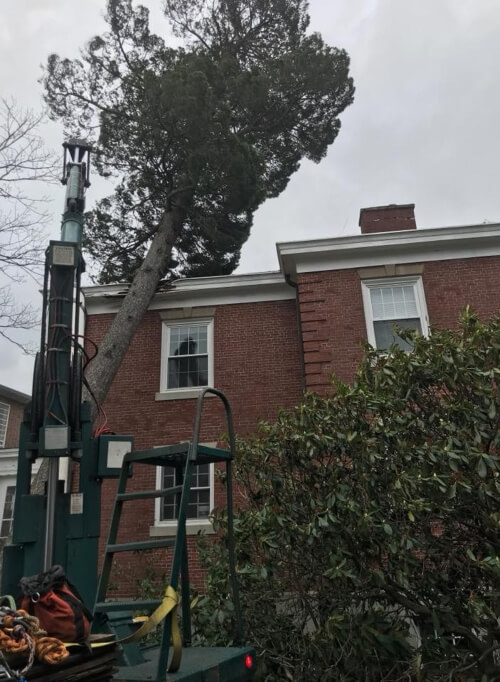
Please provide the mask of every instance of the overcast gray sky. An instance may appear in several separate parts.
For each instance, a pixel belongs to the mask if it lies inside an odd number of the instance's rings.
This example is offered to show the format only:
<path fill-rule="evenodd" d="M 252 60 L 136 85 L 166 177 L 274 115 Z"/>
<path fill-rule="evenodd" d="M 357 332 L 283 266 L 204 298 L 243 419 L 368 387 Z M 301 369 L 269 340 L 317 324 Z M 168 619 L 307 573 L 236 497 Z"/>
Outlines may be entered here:
<path fill-rule="evenodd" d="M 346 49 L 351 57 L 351 69 L 356 87 L 355 103 L 343 113 L 341 133 L 320 165 L 305 162 L 281 197 L 267 202 L 256 215 L 253 231 L 243 250 L 239 272 L 246 272 L 278 269 L 275 242 L 356 234 L 360 207 L 390 203 L 415 203 L 418 228 L 500 221 L 500 193 L 499 189 L 500 137 L 497 130 L 500 119 L 500 0 L 310 0 L 311 28 L 321 32 L 328 43 Z M 103 0 L 2 0 L 0 19 L 0 95 L 14 98 L 21 104 L 41 108 L 40 66 L 51 51 L 73 58 L 86 40 L 103 29 Z M 28 393 L 31 389 L 32 360 L 4 342 L 0 342 L 0 383 Z M 64 193 L 62 188 L 51 188 L 53 217 L 52 237 L 57 239 Z M 152 26 L 157 33 L 164 33 L 167 25 L 161 14 L 161 0 L 143 2 L 152 10 Z M 49 145 L 59 149 L 64 137 L 59 125 L 49 124 L 42 129 Z M 38 301 L 35 285 L 26 284 L 18 297 Z M 88 206 L 97 195 L 95 185 L 88 190 Z"/>

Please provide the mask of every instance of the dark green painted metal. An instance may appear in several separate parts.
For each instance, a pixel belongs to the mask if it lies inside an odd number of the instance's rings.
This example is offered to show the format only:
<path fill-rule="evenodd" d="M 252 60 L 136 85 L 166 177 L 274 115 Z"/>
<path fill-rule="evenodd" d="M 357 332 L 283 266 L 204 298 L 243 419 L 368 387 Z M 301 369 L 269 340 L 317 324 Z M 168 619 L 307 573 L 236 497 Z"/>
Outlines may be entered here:
<path fill-rule="evenodd" d="M 94 609 L 94 613 L 103 612 L 107 612 L 118 611 L 127 612 L 130 620 L 130 613 L 141 610 L 152 610 L 161 604 L 161 600 L 139 600 L 117 601 L 112 601 L 96 603 Z"/>
<path fill-rule="evenodd" d="M 2 587 L 1 585 L 2 594 L 16 595 L 20 588 L 18 587 L 20 578 L 19 573 L 19 567 L 23 565 L 25 557 L 24 554 L 24 549 L 22 545 L 6 545 L 3 550 L 3 567 L 1 581 L 2 579 Z"/>
<path fill-rule="evenodd" d="M 65 537 L 61 537 L 59 541 L 67 545 L 65 562 L 63 563 L 70 578 L 77 586 L 86 604 L 91 607 L 94 601 L 97 588 L 97 571 L 88 567 L 96 567 L 98 562 L 101 510 L 101 479 L 97 476 L 98 466 L 98 444 L 92 433 L 91 411 L 89 403 L 84 403 L 81 408 L 81 424 L 82 440 L 84 444 L 79 473 L 79 489 L 83 495 L 83 514 L 70 514 L 70 495 L 64 495 L 66 506 L 65 510 L 66 526 Z"/>
<path fill-rule="evenodd" d="M 227 419 L 230 455 L 226 460 L 227 525 L 227 539 L 228 561 L 236 624 L 235 643 L 241 646 L 244 642 L 244 631 L 236 572 L 234 546 L 233 513 L 232 474 L 231 462 L 236 451 L 235 434 L 231 408 L 227 397 L 220 391 L 211 387 L 207 387 L 200 392 L 197 402 L 193 441 L 195 446 L 191 452 L 193 457 L 204 448 L 198 445 L 200 434 L 203 400 L 207 394 L 215 394 L 223 403 Z"/>
<path fill-rule="evenodd" d="M 81 409 L 81 428 L 83 448 L 83 456 L 80 462 L 79 486 L 83 496 L 83 514 L 70 514 L 71 497 L 59 487 L 55 509 L 54 548 L 54 561 L 61 564 L 72 581 L 77 587 L 87 605 L 94 604 L 97 585 L 97 575 L 95 570 L 89 570 L 89 566 L 97 566 L 99 536 L 100 532 L 100 501 L 101 485 L 97 475 L 97 447 L 92 435 L 89 404 L 82 404 Z M 4 549 L 1 589 L 4 594 L 18 594 L 20 577 L 38 574 L 43 568 L 44 529 L 46 509 L 44 495 L 33 495 L 30 490 L 32 465 L 29 456 L 29 438 L 31 419 L 30 411 L 26 410 L 21 432 L 16 488 L 19 492 L 15 501 L 12 546 Z"/>
<path fill-rule="evenodd" d="M 181 583 L 181 595 L 182 617 L 182 627 L 183 647 L 190 647 L 192 638 L 191 625 L 191 601 L 189 573 L 187 543 L 185 538 L 182 555 L 182 559 L 181 574 L 182 578 Z"/>
<path fill-rule="evenodd" d="M 32 464 L 27 455 L 26 447 L 30 434 L 30 426 L 31 414 L 29 408 L 26 408 L 20 430 L 19 452 L 16 485 L 16 494 L 14 506 L 13 544 L 21 544 L 27 542 L 35 542 L 41 537 L 40 530 L 44 523 L 44 497 L 40 495 L 36 496 L 30 496 L 31 488 Z M 36 523 L 32 522 L 36 518 Z"/>
<path fill-rule="evenodd" d="M 108 546 L 106 551 L 112 553 L 134 551 L 150 550 L 152 549 L 170 547 L 174 546 L 175 542 L 174 538 L 162 538 L 162 539 L 125 543 L 114 544 Z"/>
<path fill-rule="evenodd" d="M 71 362 L 73 323 L 73 310 L 74 306 L 73 291 L 77 266 L 81 258 L 80 250 L 74 245 L 51 241 L 49 248 L 49 258 L 56 247 L 73 248 L 77 254 L 77 261 L 71 266 L 51 264 L 51 270 L 49 300 L 48 338 L 46 351 L 48 371 L 46 380 L 47 402 L 44 425 L 58 426 L 69 424 L 69 416 L 68 412 Z M 68 456 L 67 448 L 52 450 L 44 448 L 39 452 L 45 456 L 55 455 L 60 456 Z M 43 445 L 43 432 L 39 442 Z"/>
<path fill-rule="evenodd" d="M 161 447 L 148 450 L 131 452 L 125 455 L 124 461 L 130 461 L 161 466 L 184 466 L 187 454 L 189 453 L 192 443 L 187 442 L 174 445 Z M 218 448 L 213 448 L 206 446 L 198 445 L 196 449 L 196 455 L 192 454 L 195 458 L 193 461 L 197 464 L 211 463 L 228 461 L 233 458 L 231 451 Z"/>
<path fill-rule="evenodd" d="M 189 501 L 192 476 L 192 464 L 189 454 L 192 444 L 190 444 L 187 455 L 185 459 L 185 467 L 181 474 L 183 487 L 180 502 L 177 523 L 177 531 L 170 575 L 170 585 L 177 590 L 178 586 L 179 576 L 184 548 L 186 541 L 186 527 L 187 509 Z M 162 680 L 168 667 L 168 663 L 172 629 L 172 620 L 171 616 L 165 619 L 161 640 L 155 679 L 158 682 Z M 185 592 L 186 588 L 189 594 L 189 585 L 181 591 Z M 188 576 L 183 576 L 183 581 L 188 579 Z"/>
<path fill-rule="evenodd" d="M 138 627 L 132 621 L 130 611 L 126 611 L 110 613 L 108 619 L 112 629 L 118 639 L 122 639 L 130 635 Z M 135 666 L 146 661 L 139 643 L 131 642 L 126 647 L 122 647 L 120 665 L 129 666 Z"/>
<path fill-rule="evenodd" d="M 110 443 L 118 441 L 122 444 L 125 443 L 129 444 L 129 450 L 132 451 L 133 447 L 133 437 L 129 435 L 106 434 L 99 437 L 99 457 L 98 476 L 101 478 L 116 478 L 120 475 L 121 465 L 117 467 L 108 467 L 108 451 Z"/>
<path fill-rule="evenodd" d="M 96 572 L 100 526 L 100 482 L 97 475 L 98 453 L 92 434 L 89 405 L 81 403 L 81 355 L 78 339 L 80 280 L 84 267 L 80 246 L 82 217 L 84 209 L 84 188 L 88 186 L 88 148 L 84 143 L 72 141 L 64 145 L 72 161 L 65 156 L 63 185 L 68 182 L 62 228 L 62 241 L 51 241 L 47 250 L 44 277 L 40 351 L 35 364 L 32 401 L 26 410 L 21 426 L 13 528 L 13 547 L 4 552 L 2 592 L 18 592 L 17 583 L 21 577 L 39 573 L 50 562 L 61 563 L 88 605 L 94 602 L 97 579 Z M 60 456 L 74 458 L 80 461 L 78 491 L 83 495 L 81 513 L 72 513 L 71 497 L 58 482 L 58 460 Z M 31 488 L 32 462 L 42 455 L 49 459 L 48 494 L 33 494 Z M 65 427 L 63 443 L 46 443 L 45 427 Z"/>
<path fill-rule="evenodd" d="M 106 596 L 109 584 L 113 559 L 113 554 L 105 551 L 104 559 L 97 590 L 95 602 L 100 603 L 105 601 Z M 108 546 L 116 542 L 123 505 L 123 501 L 117 498 L 114 505 L 108 534 L 107 545 Z M 125 461 L 118 481 L 117 495 L 121 495 L 125 493 L 128 476 L 132 466 L 130 462 Z"/>
<path fill-rule="evenodd" d="M 36 542 L 43 537 L 43 521 L 45 514 L 44 496 L 38 495 L 26 495 L 22 494 L 16 496 L 16 503 L 18 503 L 18 509 L 23 510 L 19 512 L 14 511 L 13 538 L 13 544 L 20 544 Z"/>
<path fill-rule="evenodd" d="M 235 570 L 233 533 L 231 464 L 235 447 L 234 431 L 230 406 L 224 394 L 214 389 L 208 388 L 202 390 L 198 399 L 192 442 L 126 454 L 118 485 L 105 554 L 94 610 L 97 615 L 98 627 L 102 629 L 114 629 L 119 636 L 117 622 L 120 626 L 120 632 L 125 632 L 125 624 L 130 625 L 130 618 L 123 617 L 122 611 L 132 612 L 144 609 L 153 610 L 158 602 L 136 600 L 128 602 L 107 602 L 106 598 L 111 572 L 113 557 L 116 552 L 145 550 L 157 547 L 174 546 L 169 583 L 176 591 L 181 581 L 182 612 L 183 658 L 181 665 L 182 673 L 167 675 L 172 628 L 172 612 L 164 619 L 160 645 L 148 662 L 137 665 L 131 662 L 136 660 L 135 643 L 128 654 L 128 644 L 124 645 L 124 655 L 129 666 L 120 672 L 118 679 L 129 680 L 162 682 L 166 679 L 190 681 L 194 682 L 214 679 L 231 681 L 251 679 L 253 672 L 244 668 L 244 656 L 253 651 L 249 649 L 223 649 L 191 648 L 191 623 L 189 574 L 186 529 L 187 514 L 194 466 L 201 463 L 226 462 L 229 571 L 235 609 L 236 630 L 235 641 L 241 645 L 243 641 L 243 626 Z M 178 512 L 176 539 L 169 538 L 127 543 L 116 543 L 124 503 L 148 497 L 164 497 L 175 493 Z M 230 451 L 199 445 L 203 400 L 207 393 L 213 393 L 223 401 L 227 419 L 230 445 Z M 174 489 L 158 491 L 125 491 L 132 465 L 138 463 L 156 466 L 174 467 L 177 485 Z M 119 614 L 107 622 L 103 618 L 108 611 L 111 617 L 115 611 Z M 207 677 L 210 673 L 219 677 Z"/>
<path fill-rule="evenodd" d="M 161 680 L 167 682 L 244 682 L 252 679 L 255 673 L 254 667 L 250 670 L 245 667 L 245 658 L 250 654 L 255 662 L 255 651 L 250 648 L 235 648 L 231 647 L 219 648 L 192 647 L 183 651 L 183 660 L 180 670 L 175 673 L 166 673 Z M 142 682 L 155 679 L 154 675 L 157 668 L 158 649 L 153 649 L 144 651 L 145 663 L 132 667 L 120 667 L 115 675 L 115 680 L 126 682 Z"/>
<path fill-rule="evenodd" d="M 168 489 L 161 490 L 155 489 L 157 490 L 142 491 L 126 493 L 118 495 L 116 499 L 118 499 L 121 501 L 126 501 L 142 499 L 155 498 L 165 498 L 182 491 L 182 484 Z"/>

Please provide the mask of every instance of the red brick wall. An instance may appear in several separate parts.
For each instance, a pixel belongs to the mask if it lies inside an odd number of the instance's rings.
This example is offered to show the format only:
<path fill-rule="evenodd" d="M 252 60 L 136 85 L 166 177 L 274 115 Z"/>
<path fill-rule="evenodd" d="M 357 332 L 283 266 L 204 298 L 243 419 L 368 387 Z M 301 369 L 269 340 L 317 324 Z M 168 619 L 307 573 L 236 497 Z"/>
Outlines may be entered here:
<path fill-rule="evenodd" d="M 452 328 L 457 326 L 460 311 L 468 304 L 479 313 L 482 319 L 487 319 L 500 311 L 500 257 L 485 257 L 473 259 L 455 260 L 425 263 L 423 280 L 427 304 L 431 325 L 443 328 Z"/>
<path fill-rule="evenodd" d="M 366 328 L 359 275 L 355 269 L 301 274 L 298 281 L 298 291 L 303 341 L 306 388 L 321 393 L 327 391 L 330 385 L 329 378 L 333 371 L 343 381 L 351 381 L 362 354 L 361 342 L 366 340 Z M 425 263 L 423 281 L 426 300 L 431 325 L 438 327 L 453 327 L 457 325 L 460 311 L 468 304 L 485 319 L 500 311 L 500 257 L 485 257 L 470 259 L 460 259 Z"/>
<path fill-rule="evenodd" d="M 214 385 L 226 394 L 231 404 L 237 433 L 243 435 L 255 431 L 259 420 L 273 420 L 280 407 L 291 408 L 300 401 L 303 391 L 300 351 L 295 300 L 218 306 L 214 317 Z M 196 399 L 155 401 L 155 393 L 159 390 L 160 374 L 161 319 L 157 311 L 147 313 L 140 326 L 110 391 L 104 407 L 111 427 L 116 433 L 134 434 L 136 450 L 191 439 Z M 148 501 L 128 503 L 123 516 L 122 539 L 146 539 L 154 522 L 154 502 Z M 202 423 L 201 442 L 217 441 L 226 430 L 222 405 L 217 398 L 207 398 Z M 114 580 L 120 587 L 119 595 L 134 588 L 136 579 L 143 576 L 145 563 L 133 557 L 130 561 L 120 556 Z M 103 483 L 102 526 L 102 544 L 107 534 L 117 481 L 108 480 Z M 155 486 L 155 472 L 151 466 L 135 466 L 133 485 L 135 489 L 149 489 Z M 89 316 L 86 334 L 98 343 L 110 322 L 111 315 Z M 202 573 L 193 549 L 195 538 L 189 538 L 191 580 L 201 586 Z M 153 566 L 158 574 L 166 573 L 165 555 L 159 552 L 147 558 L 148 565 Z M 223 506 L 224 496 L 221 484 L 216 482 L 215 493 L 216 506 Z"/>
<path fill-rule="evenodd" d="M 255 431 L 258 420 L 273 420 L 280 407 L 291 408 L 300 401 L 302 393 L 302 361 L 294 300 L 263 303 L 218 306 L 215 316 L 215 386 L 225 392 L 232 404 L 237 432 L 242 435 Z M 359 274 L 355 269 L 298 275 L 298 289 L 306 389 L 323 393 L 328 390 L 332 372 L 345 381 L 350 381 L 361 357 L 361 343 L 366 341 L 366 329 Z M 160 368 L 161 322 L 158 312 L 149 312 L 139 328 L 105 404 L 110 426 L 117 432 L 134 434 L 136 449 L 177 442 L 191 438 L 196 400 L 155 401 L 155 392 L 159 390 Z M 479 258 L 425 263 L 423 279 L 431 325 L 455 327 L 461 309 L 468 303 L 486 318 L 497 312 L 500 298 L 500 258 Z M 154 521 L 153 501 L 132 503 L 124 517 L 122 539 L 147 538 Z M 201 436 L 202 442 L 216 441 L 225 430 L 222 411 L 217 399 L 207 399 Z M 134 589 L 136 580 L 144 575 L 145 563 L 132 558 L 129 564 L 123 561 L 115 579 L 121 588 L 117 595 Z M 103 539 L 106 534 L 114 496 L 115 480 L 103 483 Z M 154 487 L 155 473 L 151 467 L 136 466 L 133 485 L 138 489 Z M 111 315 L 89 317 L 87 334 L 98 342 L 109 324 Z M 201 586 L 203 576 L 194 551 L 195 538 L 189 540 L 191 558 L 191 575 L 196 585 Z M 159 575 L 166 572 L 164 553 L 158 552 L 147 560 Z M 220 484 L 216 482 L 215 497 L 216 507 L 223 504 L 225 496 Z"/>
<path fill-rule="evenodd" d="M 361 292 L 360 280 L 356 270 L 343 270 L 301 274 L 298 280 L 298 292 L 304 355 L 304 366 L 306 389 L 324 394 L 330 386 L 330 377 L 333 372 L 343 381 L 350 381 L 361 356 L 360 345 L 361 341 L 366 339 L 366 329 Z"/>
<path fill-rule="evenodd" d="M 360 214 L 359 225 L 363 234 L 396 231 L 412 229 L 416 229 L 416 224 L 414 212 L 414 204 L 408 204 L 406 205 L 394 205 L 366 208 L 361 209 Z"/>

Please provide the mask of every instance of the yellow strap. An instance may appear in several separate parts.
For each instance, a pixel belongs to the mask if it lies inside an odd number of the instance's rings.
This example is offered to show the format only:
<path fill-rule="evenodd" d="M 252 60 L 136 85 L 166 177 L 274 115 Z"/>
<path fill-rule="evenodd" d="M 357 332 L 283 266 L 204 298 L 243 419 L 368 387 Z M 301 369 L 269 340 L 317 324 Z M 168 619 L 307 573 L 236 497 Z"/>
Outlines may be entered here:
<path fill-rule="evenodd" d="M 138 640 L 148 634 L 172 611 L 172 633 L 174 630 L 174 620 L 177 624 L 176 611 L 179 600 L 177 593 L 171 586 L 167 586 L 162 602 L 142 625 L 133 633 L 119 642 L 126 643 Z"/>
<path fill-rule="evenodd" d="M 176 672 L 180 665 L 182 654 L 182 641 L 177 616 L 177 608 L 179 600 L 176 590 L 172 586 L 167 586 L 162 602 L 148 618 L 142 624 L 135 632 L 128 636 L 119 640 L 113 640 L 106 642 L 98 642 L 90 643 L 91 648 L 97 648 L 119 644 L 126 644 L 140 639 L 145 636 L 150 632 L 171 612 L 171 630 L 173 654 L 168 668 L 168 672 Z M 64 646 L 75 646 L 75 644 L 69 643 Z"/>

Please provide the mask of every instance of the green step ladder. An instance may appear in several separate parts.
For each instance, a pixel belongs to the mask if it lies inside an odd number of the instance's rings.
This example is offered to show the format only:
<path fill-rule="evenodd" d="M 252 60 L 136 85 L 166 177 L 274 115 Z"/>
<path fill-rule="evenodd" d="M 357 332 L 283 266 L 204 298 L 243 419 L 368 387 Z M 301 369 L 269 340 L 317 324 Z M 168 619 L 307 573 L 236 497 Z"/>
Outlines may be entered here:
<path fill-rule="evenodd" d="M 119 479 L 94 609 L 98 629 L 111 630 L 121 639 L 131 634 L 132 622 L 132 613 L 141 610 L 154 611 L 163 600 L 106 601 L 114 556 L 120 552 L 136 552 L 159 548 L 174 547 L 169 584 L 176 592 L 181 579 L 182 639 L 183 651 L 189 651 L 191 640 L 190 590 L 186 530 L 187 509 L 190 495 L 193 466 L 200 464 L 225 463 L 226 467 L 228 566 L 234 606 L 236 630 L 234 640 L 237 646 L 243 646 L 243 629 L 241 611 L 235 567 L 233 530 L 233 500 L 231 464 L 234 456 L 235 442 L 231 409 L 228 400 L 222 392 L 212 388 L 204 388 L 198 397 L 192 441 L 148 450 L 131 452 L 125 455 Z M 176 495 L 178 512 L 176 536 L 144 541 L 116 543 L 124 503 L 143 499 L 166 498 Z M 182 679 L 182 675 L 167 676 L 169 656 L 176 608 L 163 619 L 162 626 L 161 643 L 153 664 L 148 666 L 142 651 L 136 642 L 124 643 L 122 660 L 130 670 L 124 671 L 123 679 L 147 679 L 156 682 L 162 682 L 167 679 Z M 208 393 L 220 398 L 225 408 L 230 450 L 208 447 L 199 444 L 203 400 Z M 133 463 L 174 468 L 176 474 L 174 480 L 181 483 L 172 488 L 127 492 L 127 484 L 132 476 Z M 248 652 L 253 650 L 235 648 L 235 652 Z M 116 679 L 122 679 L 119 672 Z"/>

